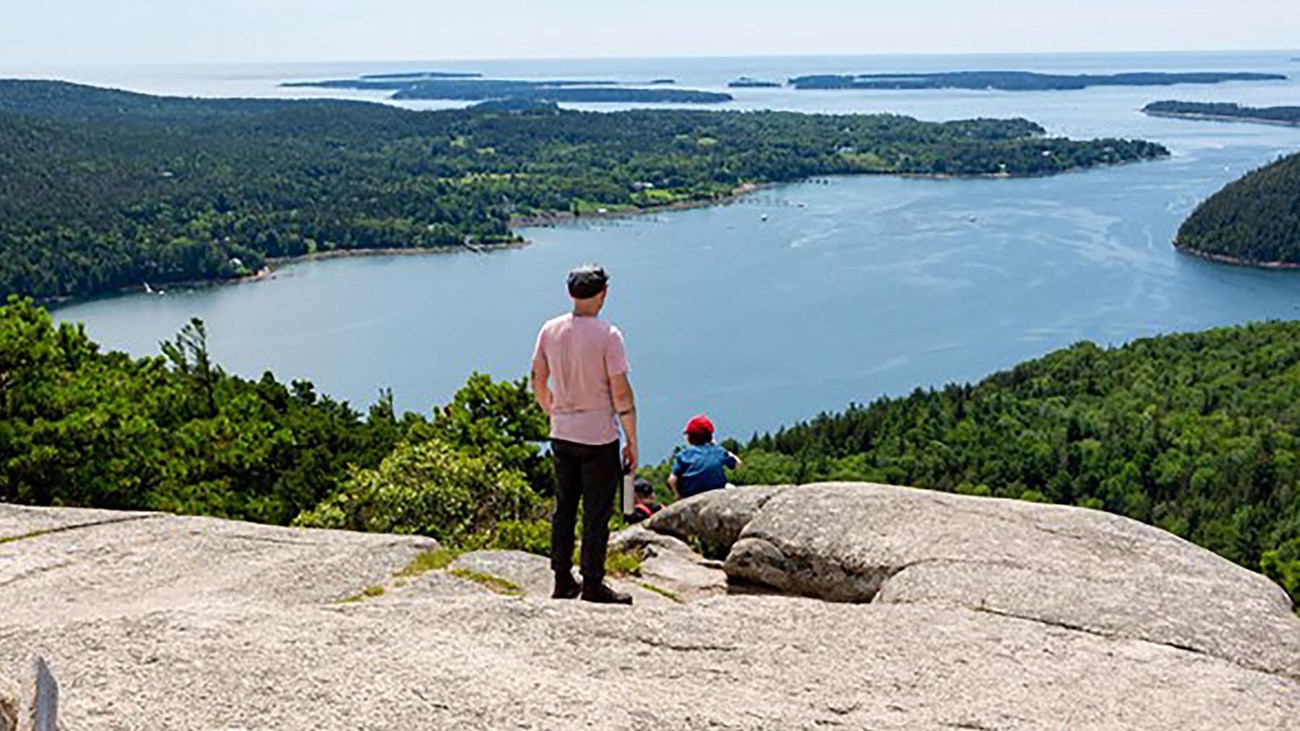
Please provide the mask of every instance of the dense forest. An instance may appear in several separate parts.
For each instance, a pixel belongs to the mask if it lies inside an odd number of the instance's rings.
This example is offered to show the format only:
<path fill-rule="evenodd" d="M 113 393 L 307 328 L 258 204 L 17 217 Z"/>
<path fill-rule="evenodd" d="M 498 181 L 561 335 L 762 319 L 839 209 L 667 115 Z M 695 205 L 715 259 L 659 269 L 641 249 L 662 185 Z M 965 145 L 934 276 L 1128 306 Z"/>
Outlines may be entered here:
<path fill-rule="evenodd" d="M 1300 155 L 1291 155 L 1253 172 L 1233 182 L 1200 204 L 1177 232 L 1176 245 L 1191 252 L 1246 264 L 1300 264 Z"/>
<path fill-rule="evenodd" d="M 86 295 L 149 283 L 232 278 L 259 270 L 267 259 L 335 250 L 429 248 L 513 241 L 512 219 L 543 213 L 641 207 L 725 196 L 743 183 L 793 180 L 816 175 L 866 173 L 1031 175 L 1162 156 L 1168 151 L 1154 143 L 1124 140 L 1077 141 L 1044 137 L 1042 128 L 1025 120 L 972 120 L 929 124 L 903 116 L 649 110 L 608 113 L 564 111 L 548 105 L 424 112 L 346 101 L 214 100 L 156 97 L 56 82 L 0 81 L 0 296 L 16 293 L 46 298 Z"/>
<path fill-rule="evenodd" d="M 789 83 L 797 89 L 870 89 L 893 90 L 938 89 L 994 89 L 1014 91 L 1075 90 L 1096 86 L 1158 86 L 1180 84 L 1215 84 L 1233 81 L 1262 81 L 1287 79 L 1286 75 L 1248 72 L 1139 72 L 1102 75 L 1087 74 L 1065 75 L 1007 71 L 969 71 L 953 72 L 896 74 L 812 75 L 792 78 Z"/>
<path fill-rule="evenodd" d="M 1140 340 L 1114 350 L 1083 343 L 992 376 L 978 384 L 917 391 L 903 398 L 887 398 L 752 439 L 743 451 L 742 482 L 798 483 L 822 480 L 867 480 L 966 493 L 1079 505 L 1103 509 L 1159 526 L 1253 570 L 1263 570 L 1300 600 L 1300 322 L 1251 325 Z"/>
<path fill-rule="evenodd" d="M 254 381 L 227 374 L 209 356 L 204 325 L 195 320 L 161 348 L 161 356 L 136 359 L 118 352 L 103 353 L 78 324 L 54 324 L 47 311 L 14 296 L 0 310 L 0 502 L 170 511 L 266 522 L 428 534 L 454 545 L 469 542 L 491 545 L 504 529 L 517 546 L 545 551 L 536 523 L 545 518 L 552 474 L 537 442 L 545 437 L 545 418 L 522 381 L 497 383 L 476 374 L 451 401 L 427 416 L 395 413 L 390 394 L 383 393 L 365 414 L 317 393 L 309 381 L 280 382 L 269 372 Z"/>
<path fill-rule="evenodd" d="M 1150 103 L 1143 108 L 1143 112 L 1154 116 L 1183 117 L 1198 119 L 1208 118 L 1215 119 L 1249 121 L 1288 125 L 1300 125 L 1300 107 L 1295 106 L 1255 107 L 1246 107 L 1234 103 L 1212 102 L 1194 102 L 1168 100 Z"/>

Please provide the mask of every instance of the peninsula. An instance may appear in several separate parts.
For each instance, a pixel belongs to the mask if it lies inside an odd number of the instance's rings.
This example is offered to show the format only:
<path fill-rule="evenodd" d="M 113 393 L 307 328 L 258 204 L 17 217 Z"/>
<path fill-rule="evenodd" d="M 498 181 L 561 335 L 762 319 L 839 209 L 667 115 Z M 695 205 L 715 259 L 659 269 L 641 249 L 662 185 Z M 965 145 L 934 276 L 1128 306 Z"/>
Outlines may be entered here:
<path fill-rule="evenodd" d="M 1262 81 L 1287 80 L 1287 76 L 1278 74 L 1233 72 L 1198 72 L 1186 73 L 1140 72 L 1105 75 L 1063 75 L 1005 71 L 968 71 L 956 72 L 896 74 L 807 75 L 791 78 L 789 83 L 797 89 L 860 89 L 889 90 L 962 89 L 1018 91 L 1075 90 L 1096 86 L 1159 86 L 1181 84 L 1216 84 L 1234 81 Z"/>
<path fill-rule="evenodd" d="M 1182 251 L 1220 262 L 1274 268 L 1300 268 L 1300 155 L 1291 155 L 1250 173 L 1228 185 L 1200 204 L 1178 230 L 1175 246 Z"/>
<path fill-rule="evenodd" d="M 356 101 L 196 99 L 158 97 L 57 82 L 3 81 L 0 85 L 0 252 L 0 297 L 13 293 L 45 298 L 76 297 L 149 284 L 238 278 L 261 270 L 267 260 L 329 252 L 437 249 L 517 242 L 511 222 L 530 217 L 625 212 L 725 200 L 744 186 L 839 174 L 1026 176 L 1156 158 L 1168 154 L 1158 143 L 1122 139 L 1078 140 L 1046 137 L 1043 128 L 1025 119 L 924 122 L 898 115 L 812 115 L 789 112 L 728 113 L 688 110 L 639 110 L 601 114 L 558 109 L 552 104 L 509 103 L 480 109 L 415 111 Z"/>
<path fill-rule="evenodd" d="M 1151 116 L 1198 120 L 1246 122 L 1287 126 L 1300 126 L 1300 106 L 1247 107 L 1232 103 L 1191 102 L 1170 100 L 1154 102 L 1145 106 L 1142 111 Z"/>

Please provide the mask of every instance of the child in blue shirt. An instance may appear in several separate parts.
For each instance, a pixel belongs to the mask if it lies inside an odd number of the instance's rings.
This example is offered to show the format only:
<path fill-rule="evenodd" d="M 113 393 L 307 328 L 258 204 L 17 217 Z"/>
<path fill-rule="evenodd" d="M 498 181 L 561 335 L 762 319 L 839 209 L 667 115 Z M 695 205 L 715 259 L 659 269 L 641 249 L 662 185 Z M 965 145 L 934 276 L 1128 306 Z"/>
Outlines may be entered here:
<path fill-rule="evenodd" d="M 672 472 L 667 482 L 679 499 L 688 497 L 712 490 L 725 488 L 728 484 L 726 469 L 738 469 L 741 462 L 735 455 L 713 443 L 714 426 L 705 414 L 694 416 L 688 423 L 684 432 L 689 445 L 674 457 Z"/>

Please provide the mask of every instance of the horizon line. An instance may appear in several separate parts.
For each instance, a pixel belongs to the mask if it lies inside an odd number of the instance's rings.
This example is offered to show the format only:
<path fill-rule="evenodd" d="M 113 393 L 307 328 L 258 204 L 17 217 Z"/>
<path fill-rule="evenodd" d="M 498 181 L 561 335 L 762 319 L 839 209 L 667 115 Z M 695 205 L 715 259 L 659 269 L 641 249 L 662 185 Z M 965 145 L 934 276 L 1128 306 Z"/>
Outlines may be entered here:
<path fill-rule="evenodd" d="M 496 56 L 408 59 L 361 58 L 254 60 L 239 61 L 227 60 L 89 62 L 68 65 L 40 64 L 41 68 L 52 70 L 72 70 L 182 67 L 243 66 L 307 66 L 329 64 L 358 64 L 393 65 L 449 63 L 456 64 L 547 61 L 629 61 L 749 59 L 811 59 L 899 57 L 998 57 L 1021 56 L 1109 56 L 1120 55 L 1273 54 L 1290 55 L 1295 61 L 1300 48 L 1221 48 L 1217 49 L 1157 49 L 1034 51 L 888 51 L 869 53 L 838 52 L 834 53 L 709 54 L 663 55 L 520 56 L 516 57 Z M 38 66 L 19 67 L 2 64 L 0 73 L 38 72 Z"/>

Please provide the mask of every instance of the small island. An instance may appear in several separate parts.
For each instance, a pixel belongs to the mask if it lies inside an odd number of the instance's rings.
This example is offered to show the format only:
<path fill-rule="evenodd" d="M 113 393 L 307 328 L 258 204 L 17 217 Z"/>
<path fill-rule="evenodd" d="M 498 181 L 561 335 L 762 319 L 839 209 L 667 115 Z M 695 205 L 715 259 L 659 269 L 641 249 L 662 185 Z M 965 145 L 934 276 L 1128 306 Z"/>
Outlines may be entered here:
<path fill-rule="evenodd" d="M 778 88 L 784 85 L 778 82 L 757 79 L 747 76 L 743 76 L 728 83 L 728 87 L 733 88 Z"/>
<path fill-rule="evenodd" d="M 658 78 L 650 81 L 649 84 L 652 85 L 672 85 L 676 83 L 676 79 L 666 78 Z"/>
<path fill-rule="evenodd" d="M 362 75 L 358 78 L 365 80 L 403 80 L 432 79 L 481 78 L 483 74 L 472 72 L 449 72 L 426 71 L 422 72 L 411 72 L 389 73 Z"/>
<path fill-rule="evenodd" d="M 391 74 L 382 76 L 281 83 L 281 87 L 297 87 L 383 91 L 391 92 L 390 99 L 402 100 L 484 101 L 498 99 L 528 100 L 541 102 L 711 104 L 723 103 L 734 100 L 730 94 L 688 89 L 640 88 L 606 80 L 545 80 L 539 81 L 432 76 L 427 74 Z"/>
<path fill-rule="evenodd" d="M 790 84 L 797 89 L 842 90 L 893 90 L 960 89 L 1018 91 L 1077 90 L 1095 86 L 1156 86 L 1182 84 L 1216 84 L 1234 81 L 1263 81 L 1286 80 L 1287 76 L 1278 74 L 1239 72 L 1199 72 L 1185 73 L 1139 72 L 1108 75 L 1064 75 L 1001 71 L 971 71 L 931 73 L 898 74 L 813 75 L 790 78 Z"/>
<path fill-rule="evenodd" d="M 1287 126 L 1300 126 L 1300 107 L 1295 106 L 1255 107 L 1247 107 L 1232 103 L 1193 102 L 1169 100 L 1154 102 L 1145 106 L 1142 111 L 1150 116 L 1198 120 L 1246 122 Z"/>
<path fill-rule="evenodd" d="M 1292 155 L 1248 174 L 1232 183 L 1200 204 L 1179 229 L 1174 245 L 1181 251 L 1219 262 L 1270 268 L 1300 268 L 1300 155 Z"/>

